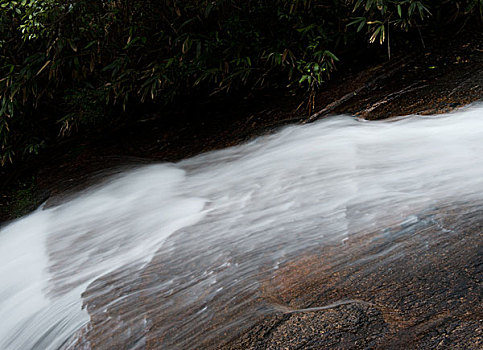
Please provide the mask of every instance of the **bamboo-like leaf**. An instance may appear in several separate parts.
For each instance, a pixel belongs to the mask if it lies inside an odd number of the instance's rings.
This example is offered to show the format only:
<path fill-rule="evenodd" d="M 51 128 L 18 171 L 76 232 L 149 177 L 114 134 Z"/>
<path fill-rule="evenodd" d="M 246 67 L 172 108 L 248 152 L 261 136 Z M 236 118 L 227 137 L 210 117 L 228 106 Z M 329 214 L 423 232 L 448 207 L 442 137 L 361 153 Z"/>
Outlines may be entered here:
<path fill-rule="evenodd" d="M 364 17 L 355 17 L 353 21 L 347 24 L 347 26 L 350 26 L 355 24 L 359 24 L 357 29 L 357 33 L 358 32 L 363 28 L 366 23 L 366 18 Z"/>
<path fill-rule="evenodd" d="M 45 63 L 39 70 L 36 74 L 37 77 L 51 62 L 51 60 L 49 60 L 45 62 Z"/>
<path fill-rule="evenodd" d="M 354 6 L 353 11 L 354 12 L 356 11 L 358 7 L 362 4 L 362 0 L 357 0 L 357 1 Z"/>
<path fill-rule="evenodd" d="M 77 52 L 78 48 L 77 50 L 77 47 L 74 42 L 70 39 L 66 40 L 68 41 L 69 45 L 74 52 Z"/>
<path fill-rule="evenodd" d="M 408 13 L 410 17 L 411 16 L 413 12 L 416 7 L 416 2 L 412 2 L 409 7 Z"/>
<path fill-rule="evenodd" d="M 325 52 L 324 50 L 324 56 L 328 56 L 334 60 L 336 61 L 340 61 L 339 60 L 331 51 L 326 50 Z"/>
<path fill-rule="evenodd" d="M 357 32 L 360 32 L 365 25 L 366 24 L 366 20 L 364 17 L 363 19 L 360 23 L 357 29 Z"/>
<path fill-rule="evenodd" d="M 371 8 L 374 2 L 374 0 L 368 0 L 366 1 L 365 10 L 368 11 L 371 9 Z"/>
<path fill-rule="evenodd" d="M 381 25 L 380 30 L 381 28 L 380 33 L 381 33 L 380 36 L 380 44 L 382 44 L 385 40 L 385 26 L 383 25 Z"/>
<path fill-rule="evenodd" d="M 381 28 L 380 26 L 376 28 L 374 32 L 371 36 L 369 41 L 371 42 L 369 43 L 374 43 L 377 38 L 377 35 L 378 37 L 380 30 L 381 32 Z"/>

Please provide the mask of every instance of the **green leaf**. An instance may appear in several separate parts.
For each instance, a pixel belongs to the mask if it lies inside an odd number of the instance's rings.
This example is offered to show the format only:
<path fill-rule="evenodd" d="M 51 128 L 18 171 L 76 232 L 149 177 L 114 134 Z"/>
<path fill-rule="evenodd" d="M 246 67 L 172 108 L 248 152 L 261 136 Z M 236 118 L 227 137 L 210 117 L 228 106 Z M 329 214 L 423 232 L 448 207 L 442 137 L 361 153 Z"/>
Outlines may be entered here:
<path fill-rule="evenodd" d="M 365 8 L 366 11 L 369 11 L 369 8 L 370 10 L 374 2 L 374 0 L 367 0 Z"/>
<path fill-rule="evenodd" d="M 355 5 L 353 9 L 353 12 L 355 12 L 360 5 L 361 5 L 362 1 L 363 0 L 358 0 Z"/>
<path fill-rule="evenodd" d="M 94 40 L 90 42 L 84 47 L 84 49 L 88 49 L 89 48 L 93 45 L 97 43 L 97 40 Z"/>
<path fill-rule="evenodd" d="M 416 2 L 412 2 L 410 5 L 408 12 L 409 16 L 411 16 L 413 12 L 416 7 Z"/>
<path fill-rule="evenodd" d="M 377 27 L 373 34 L 371 36 L 369 41 L 371 42 L 369 43 L 374 43 L 374 42 L 379 34 L 381 30 L 381 26 Z"/>
<path fill-rule="evenodd" d="M 364 17 L 355 17 L 353 21 L 347 24 L 347 26 L 350 26 L 355 24 L 359 24 L 357 29 L 357 33 L 358 32 L 363 28 L 366 23 L 366 18 Z"/>
<path fill-rule="evenodd" d="M 420 1 L 416 2 L 421 19 L 424 19 L 424 13 L 427 12 L 429 14 L 431 14 L 428 8 L 425 7 Z"/>
<path fill-rule="evenodd" d="M 204 16 L 206 18 L 208 18 L 210 14 L 213 7 L 213 3 L 211 2 L 210 1 L 205 9 Z"/>
<path fill-rule="evenodd" d="M 359 25 L 357 29 L 357 32 L 360 32 L 363 27 L 364 27 L 366 23 L 366 19 L 364 18 Z"/>
<path fill-rule="evenodd" d="M 324 55 L 327 56 L 329 56 L 331 58 L 335 61 L 339 61 L 339 59 L 331 52 L 327 50 L 325 52 L 324 50 Z"/>

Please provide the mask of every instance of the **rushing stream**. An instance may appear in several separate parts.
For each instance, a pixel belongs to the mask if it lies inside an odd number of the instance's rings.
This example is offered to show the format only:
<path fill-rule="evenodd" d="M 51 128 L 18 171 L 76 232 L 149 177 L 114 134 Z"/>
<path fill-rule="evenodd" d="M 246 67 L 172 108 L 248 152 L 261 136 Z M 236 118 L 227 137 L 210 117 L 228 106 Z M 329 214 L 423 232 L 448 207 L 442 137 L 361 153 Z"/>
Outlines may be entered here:
<path fill-rule="evenodd" d="M 381 122 L 359 121 L 347 116 L 332 117 L 310 125 L 289 127 L 239 146 L 205 154 L 173 164 L 159 164 L 135 168 L 107 180 L 54 207 L 46 206 L 2 228 L 0 235 L 0 349 L 38 349 L 126 347 L 195 348 L 201 340 L 208 343 L 221 334 L 230 334 L 250 325 L 258 317 L 281 308 L 262 301 L 262 284 L 287 262 L 301 255 L 327 245 L 335 246 L 344 256 L 345 242 L 396 224 L 417 226 L 425 210 L 459 203 L 475 205 L 483 200 L 483 106 L 477 105 L 448 115 L 429 117 L 417 116 Z M 381 254 L 389 258 L 398 253 L 399 240 L 394 237 L 394 244 L 387 244 Z M 410 235 L 418 235 L 416 228 Z"/>

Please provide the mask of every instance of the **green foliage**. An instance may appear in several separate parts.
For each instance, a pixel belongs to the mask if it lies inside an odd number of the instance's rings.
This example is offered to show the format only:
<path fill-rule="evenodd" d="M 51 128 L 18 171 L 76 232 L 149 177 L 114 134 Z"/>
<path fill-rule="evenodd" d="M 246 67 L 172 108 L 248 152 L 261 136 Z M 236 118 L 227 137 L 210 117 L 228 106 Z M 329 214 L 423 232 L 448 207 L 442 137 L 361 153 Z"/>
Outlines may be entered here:
<path fill-rule="evenodd" d="M 483 10 L 483 0 L 465 0 L 461 1 L 447 0 L 350 0 L 353 14 L 361 14 L 357 17 L 352 17 L 351 22 L 346 26 L 355 26 L 358 33 L 364 29 L 369 36 L 369 42 L 373 43 L 376 42 L 383 43 L 388 39 L 390 28 L 408 31 L 411 27 L 420 27 L 432 17 L 434 13 L 438 14 L 439 22 L 451 22 L 462 16 L 472 16 L 479 17 L 481 22 Z"/>
<path fill-rule="evenodd" d="M 0 164 L 4 164 L 38 151 L 56 137 L 107 127 L 120 116 L 132 114 L 136 107 L 144 103 L 167 105 L 189 95 L 208 96 L 246 89 L 300 87 L 307 90 L 312 100 L 316 91 L 336 68 L 338 50 L 349 47 L 358 38 L 357 32 L 366 33 L 370 42 L 386 42 L 389 35 L 389 28 L 407 30 L 428 21 L 429 16 L 451 14 L 451 19 L 472 14 L 482 14 L 482 0 L 447 1 L 337 0 L 119 0 L 0 0 Z"/>

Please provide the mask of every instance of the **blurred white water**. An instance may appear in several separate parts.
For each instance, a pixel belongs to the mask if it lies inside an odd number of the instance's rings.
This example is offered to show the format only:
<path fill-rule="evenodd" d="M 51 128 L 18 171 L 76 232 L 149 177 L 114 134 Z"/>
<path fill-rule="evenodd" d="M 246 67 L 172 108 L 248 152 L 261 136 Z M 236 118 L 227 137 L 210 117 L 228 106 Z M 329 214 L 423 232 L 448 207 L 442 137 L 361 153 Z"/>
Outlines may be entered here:
<path fill-rule="evenodd" d="M 347 116 L 332 117 L 311 125 L 287 127 L 272 135 L 258 138 L 244 145 L 200 155 L 175 164 L 152 165 L 132 170 L 105 182 L 54 208 L 40 208 L 35 212 L 4 227 L 0 232 L 0 349 L 56 349 L 68 346 L 74 334 L 89 322 L 89 315 L 82 307 L 82 294 L 94 281 L 115 271 L 141 269 L 151 261 L 161 247 L 168 251 L 176 248 L 176 242 L 166 245 L 173 236 L 186 237 L 183 260 L 190 261 L 190 253 L 209 257 L 222 256 L 229 265 L 235 256 L 246 256 L 234 271 L 234 283 L 250 283 L 262 266 L 269 265 L 275 268 L 287 258 L 314 246 L 343 241 L 352 235 L 385 227 L 385 223 L 404 222 L 419 210 L 439 204 L 483 200 L 483 106 L 477 105 L 445 116 L 413 117 L 381 122 L 361 122 Z M 225 288 L 213 269 L 205 273 L 211 276 L 198 283 L 200 289 L 207 284 L 220 283 L 218 290 Z"/>

